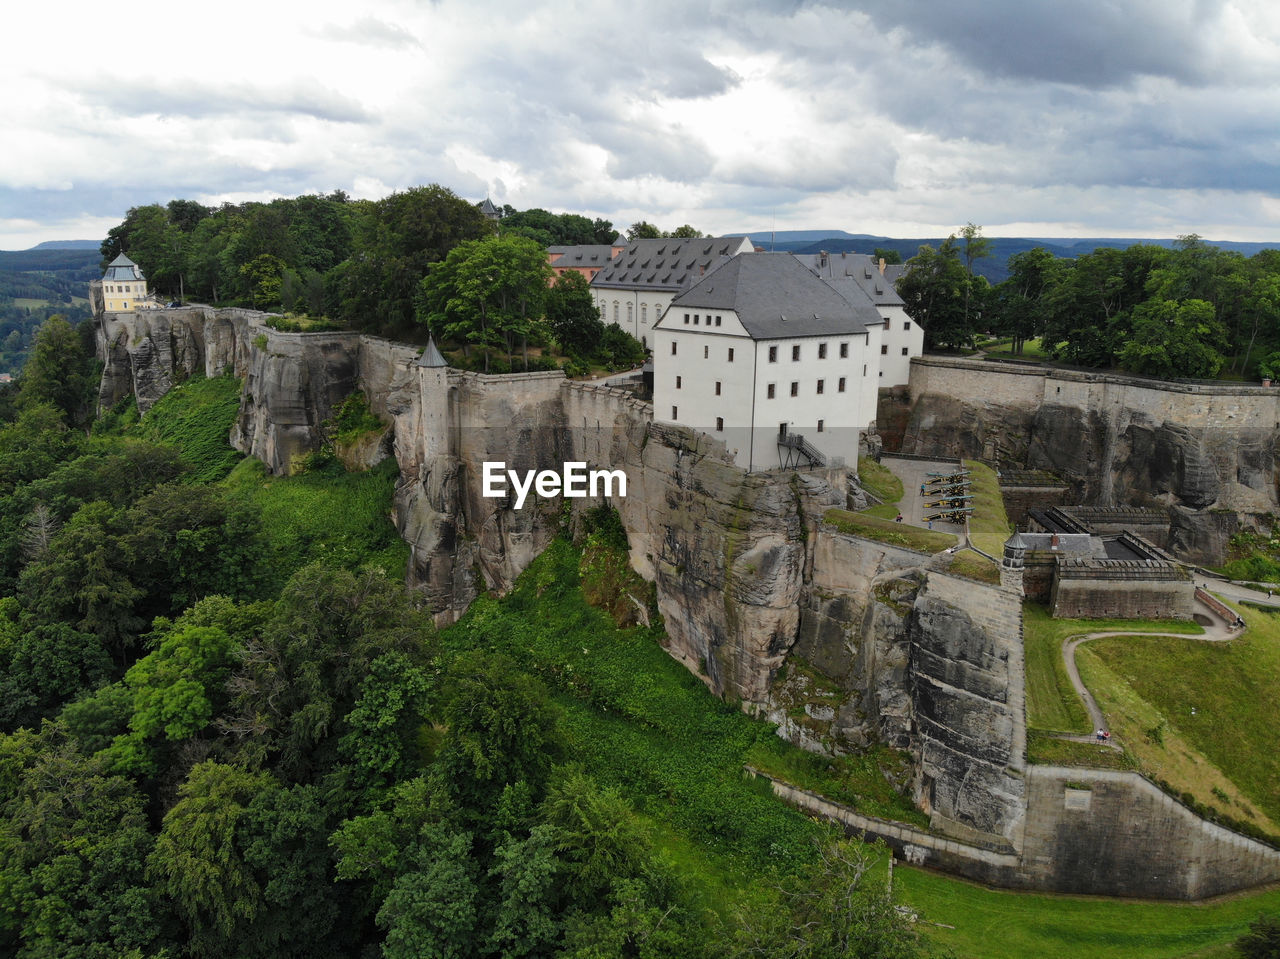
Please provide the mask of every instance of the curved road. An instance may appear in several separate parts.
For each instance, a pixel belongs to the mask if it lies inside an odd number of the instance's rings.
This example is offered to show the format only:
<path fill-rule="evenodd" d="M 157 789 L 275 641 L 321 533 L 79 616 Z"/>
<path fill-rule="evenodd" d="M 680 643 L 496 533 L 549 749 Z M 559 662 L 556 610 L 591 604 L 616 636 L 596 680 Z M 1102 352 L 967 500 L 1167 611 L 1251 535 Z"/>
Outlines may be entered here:
<path fill-rule="evenodd" d="M 1063 641 L 1062 650 L 1063 661 L 1070 681 L 1087 709 L 1093 730 L 1107 728 L 1105 717 L 1092 694 L 1083 683 L 1076 664 L 1075 653 L 1079 645 L 1094 639 L 1121 636 L 1156 636 L 1212 642 L 1225 642 L 1236 638 L 1243 634 L 1243 629 L 1234 628 L 1207 605 L 1200 603 L 1200 609 L 1213 621 L 1202 634 L 1193 634 L 1151 631 L 1100 631 L 1072 636 Z M 1095 733 L 1085 735 L 1056 734 L 1053 738 L 1084 742 L 1096 742 Z M 1109 739 L 1104 745 L 1119 751 L 1119 743 Z M 1218 591 L 1219 583 L 1213 587 Z"/>

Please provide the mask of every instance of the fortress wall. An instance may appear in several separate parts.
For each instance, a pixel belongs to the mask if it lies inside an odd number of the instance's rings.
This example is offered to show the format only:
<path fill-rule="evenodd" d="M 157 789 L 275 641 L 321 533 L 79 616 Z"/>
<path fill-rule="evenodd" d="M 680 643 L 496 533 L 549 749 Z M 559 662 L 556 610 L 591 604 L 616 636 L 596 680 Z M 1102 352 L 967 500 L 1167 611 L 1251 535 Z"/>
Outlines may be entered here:
<path fill-rule="evenodd" d="M 1180 567 L 1151 561 L 1070 559 L 1062 562 L 1058 567 L 1050 604 L 1054 616 L 1065 618 L 1101 618 L 1190 619 L 1194 611 L 1194 587 L 1187 573 Z"/>
<path fill-rule="evenodd" d="M 1150 898 L 1199 899 L 1280 880 L 1280 851 L 1203 820 L 1137 774 L 1128 772 L 1037 766 L 1028 768 L 1028 809 L 1020 884 L 1064 892 Z"/>
<path fill-rule="evenodd" d="M 1024 808 L 1025 718 L 1021 606 L 1019 594 L 931 571 L 911 613 L 911 678 L 921 753 L 921 780 L 917 789 L 917 803 L 931 814 L 931 827 L 961 839 L 1002 839 L 1012 847 L 1018 846 Z"/>

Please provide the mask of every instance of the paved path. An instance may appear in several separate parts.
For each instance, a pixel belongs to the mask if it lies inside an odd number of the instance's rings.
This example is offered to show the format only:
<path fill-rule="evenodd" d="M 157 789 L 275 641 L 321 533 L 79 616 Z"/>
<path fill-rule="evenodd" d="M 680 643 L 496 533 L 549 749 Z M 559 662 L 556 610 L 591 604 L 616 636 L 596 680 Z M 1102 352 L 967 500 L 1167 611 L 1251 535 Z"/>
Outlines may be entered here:
<path fill-rule="evenodd" d="M 954 534 L 959 537 L 962 545 L 966 542 L 965 529 L 963 525 L 934 520 L 931 527 L 925 516 L 924 503 L 927 497 L 920 495 L 920 487 L 928 481 L 928 472 L 943 472 L 957 469 L 955 461 L 927 461 L 900 459 L 885 454 L 880 462 L 903 482 L 904 493 L 898 507 L 903 516 L 903 523 L 923 528 Z"/>
<path fill-rule="evenodd" d="M 1233 628 L 1210 607 L 1200 602 L 1197 610 L 1212 621 L 1202 634 L 1192 634 L 1152 631 L 1100 631 L 1068 637 L 1063 643 L 1062 654 L 1068 677 L 1089 713 L 1091 726 L 1094 730 L 1107 728 L 1105 717 L 1092 694 L 1083 683 L 1077 667 L 1075 653 L 1079 645 L 1095 639 L 1122 636 L 1155 636 L 1213 642 L 1223 642 L 1238 638 L 1245 630 Z M 1095 733 L 1084 735 L 1057 734 L 1053 738 L 1084 742 L 1096 742 Z M 1117 751 L 1122 747 L 1112 739 L 1103 744 Z"/>

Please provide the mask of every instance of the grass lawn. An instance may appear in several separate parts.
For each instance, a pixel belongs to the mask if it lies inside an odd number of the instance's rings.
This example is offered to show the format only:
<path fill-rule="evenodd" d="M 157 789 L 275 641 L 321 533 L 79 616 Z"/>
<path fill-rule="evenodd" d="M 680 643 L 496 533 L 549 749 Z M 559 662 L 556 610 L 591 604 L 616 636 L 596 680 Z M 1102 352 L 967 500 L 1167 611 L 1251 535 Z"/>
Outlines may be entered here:
<path fill-rule="evenodd" d="M 980 549 L 998 560 L 1002 557 L 1004 544 L 1012 532 L 999 487 L 999 482 L 994 470 L 982 463 L 972 460 L 965 460 L 964 465 L 970 472 L 972 501 L 974 508 L 969 521 L 969 534 L 971 542 Z"/>
<path fill-rule="evenodd" d="M 1061 653 L 1062 642 L 1069 637 L 1091 632 L 1117 630 L 1173 632 L 1196 634 L 1203 632 L 1197 624 L 1183 621 L 1104 620 L 1054 619 L 1043 606 L 1029 602 L 1024 604 L 1024 631 L 1027 719 L 1029 729 L 1054 732 L 1085 734 L 1090 731 L 1088 715 L 1067 676 Z M 1133 638 L 1126 637 L 1121 642 L 1130 642 Z"/>
<path fill-rule="evenodd" d="M 228 375 L 207 379 L 201 376 L 194 376 L 170 390 L 142 418 L 135 432 L 148 440 L 176 445 L 181 457 L 193 470 L 190 479 L 196 482 L 211 482 L 224 478 L 244 456 L 230 446 L 229 435 L 238 413 L 242 388 L 239 380 Z"/>
<path fill-rule="evenodd" d="M 834 526 L 842 532 L 921 552 L 935 553 L 955 545 L 959 540 L 952 534 L 926 530 L 865 513 L 856 513 L 841 509 L 832 508 L 824 514 L 824 521 Z"/>
<path fill-rule="evenodd" d="M 858 479 L 861 486 L 870 493 L 882 501 L 884 505 L 891 506 L 900 502 L 904 494 L 902 481 L 891 470 L 869 457 L 858 457 Z"/>
<path fill-rule="evenodd" d="M 1280 823 L 1280 734 L 1275 721 L 1280 712 L 1280 613 L 1250 612 L 1248 632 L 1229 643 L 1202 643 L 1143 637 L 1096 640 L 1079 661 L 1098 684 L 1090 687 L 1103 701 L 1110 720 L 1118 726 L 1126 725 L 1147 763 L 1177 786 L 1172 776 L 1184 776 L 1196 798 L 1241 820 L 1258 819 L 1257 813 Z M 1217 780 L 1221 775 L 1229 778 L 1243 796 Z M 1229 798 L 1210 793 L 1215 786 Z M 1255 806 L 1253 818 L 1245 811 Z"/>
<path fill-rule="evenodd" d="M 1234 955 L 1224 947 L 1243 933 L 1260 911 L 1280 912 L 1280 888 L 1201 904 L 1160 903 L 997 891 L 918 869 L 899 866 L 894 871 L 894 897 L 920 911 L 924 919 L 956 927 L 924 926 L 930 938 L 954 951 L 958 959 L 1076 959 L 1192 959 Z"/>

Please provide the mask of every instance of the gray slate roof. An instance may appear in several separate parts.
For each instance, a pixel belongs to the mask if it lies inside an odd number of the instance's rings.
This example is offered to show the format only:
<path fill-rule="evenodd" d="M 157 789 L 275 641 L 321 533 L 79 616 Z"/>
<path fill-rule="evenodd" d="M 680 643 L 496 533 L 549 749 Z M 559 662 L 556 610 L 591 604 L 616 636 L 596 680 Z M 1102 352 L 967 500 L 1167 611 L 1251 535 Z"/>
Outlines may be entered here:
<path fill-rule="evenodd" d="M 592 287 L 673 292 L 690 288 L 741 249 L 751 249 L 750 241 L 743 237 L 676 239 L 670 238 L 633 240 L 607 267 L 598 272 L 592 281 Z"/>
<path fill-rule="evenodd" d="M 548 254 L 561 254 L 558 258 L 551 263 L 552 267 L 603 267 L 613 259 L 613 247 L 609 245 L 576 245 L 572 246 L 551 246 L 547 248 Z"/>
<path fill-rule="evenodd" d="M 896 291 L 893 281 L 887 276 L 890 267 L 886 267 L 886 276 L 880 273 L 878 261 L 870 254 L 843 253 L 820 254 L 797 254 L 804 264 L 816 274 L 834 285 L 847 287 L 854 284 L 863 291 L 873 304 L 880 306 L 903 306 L 903 301 Z"/>
<path fill-rule="evenodd" d="M 420 367 L 433 368 L 447 367 L 448 363 L 443 356 L 434 343 L 433 337 L 429 337 L 428 343 L 418 360 L 416 365 Z"/>
<path fill-rule="evenodd" d="M 142 272 L 138 266 L 122 252 L 109 264 L 102 279 L 112 281 L 135 281 L 144 279 Z"/>
<path fill-rule="evenodd" d="M 864 333 L 867 326 L 883 322 L 868 299 L 861 308 L 853 304 L 830 284 L 819 278 L 791 253 L 747 253 L 736 256 L 688 291 L 676 297 L 658 325 L 665 329 L 683 328 L 677 315 L 692 309 L 734 310 L 750 336 L 755 340 Z"/>
<path fill-rule="evenodd" d="M 1101 538 L 1088 534 L 1068 533 L 1058 534 L 1059 541 L 1056 550 L 1052 547 L 1052 539 L 1055 534 L 1047 533 L 1029 532 L 1020 534 L 1026 543 L 1027 551 L 1051 551 L 1066 555 L 1090 557 L 1102 559 L 1106 559 L 1106 552 Z"/>

